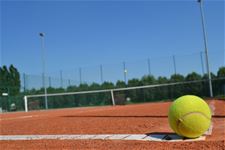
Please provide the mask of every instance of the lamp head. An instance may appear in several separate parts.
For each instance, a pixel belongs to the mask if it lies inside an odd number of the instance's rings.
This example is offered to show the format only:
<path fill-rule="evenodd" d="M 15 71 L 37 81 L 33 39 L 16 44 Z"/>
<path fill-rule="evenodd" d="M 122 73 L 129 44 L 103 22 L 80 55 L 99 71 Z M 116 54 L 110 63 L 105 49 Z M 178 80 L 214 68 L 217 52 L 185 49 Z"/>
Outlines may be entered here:
<path fill-rule="evenodd" d="M 40 33 L 38 34 L 42 37 L 44 37 L 44 33 Z"/>

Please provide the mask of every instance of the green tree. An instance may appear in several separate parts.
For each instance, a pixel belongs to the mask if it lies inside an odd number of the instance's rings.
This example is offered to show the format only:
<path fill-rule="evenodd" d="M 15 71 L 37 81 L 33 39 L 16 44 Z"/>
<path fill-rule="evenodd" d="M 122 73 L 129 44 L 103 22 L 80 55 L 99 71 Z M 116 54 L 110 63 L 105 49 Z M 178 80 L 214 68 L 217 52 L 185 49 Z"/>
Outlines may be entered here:
<path fill-rule="evenodd" d="M 9 69 L 5 65 L 1 67 L 0 68 L 0 94 L 1 102 L 0 107 L 3 107 L 3 109 L 10 110 L 10 107 L 9 107 L 11 103 L 17 103 L 18 99 L 18 98 L 15 97 L 20 94 L 20 75 L 17 69 L 12 65 L 10 65 Z M 2 93 L 8 93 L 8 97 L 1 97 L 2 95 Z M 2 100 L 2 99 L 6 99 L 7 100 Z"/>
<path fill-rule="evenodd" d="M 180 85 L 179 83 L 178 85 L 174 85 L 170 86 L 170 98 L 176 98 L 182 96 L 184 93 L 184 88 L 182 84 Z M 185 80 L 184 76 L 180 74 L 173 74 L 172 76 L 171 74 L 170 81 L 171 83 L 182 82 Z"/>
<path fill-rule="evenodd" d="M 101 99 L 102 93 L 92 93 L 94 94 L 90 94 L 90 99 L 89 97 L 90 103 L 88 104 L 93 105 L 101 105 L 102 101 L 102 97 Z M 101 86 L 97 83 L 92 83 L 89 87 L 90 90 L 100 90 L 101 88 Z M 104 92 L 103 93 L 104 95 Z"/>
<path fill-rule="evenodd" d="M 142 82 L 138 79 L 136 78 L 132 78 L 134 79 L 128 80 L 128 85 L 129 87 L 136 86 L 141 86 L 142 84 Z"/>
<path fill-rule="evenodd" d="M 101 88 L 101 86 L 97 83 L 92 83 L 89 87 L 90 90 L 100 90 Z"/>
<path fill-rule="evenodd" d="M 209 85 L 208 74 L 204 74 L 202 78 L 204 80 L 203 85 L 203 96 L 209 97 L 210 95 L 209 89 Z M 213 93 L 214 91 L 215 90 L 217 85 L 215 84 L 217 83 L 213 81 L 216 79 L 216 75 L 212 73 L 211 72 L 212 85 Z"/>
<path fill-rule="evenodd" d="M 101 97 L 102 99 L 103 104 L 109 105 L 107 104 L 112 104 L 112 100 L 111 95 L 108 91 L 107 93 L 102 93 Z M 101 86 L 102 89 L 111 89 L 115 88 L 114 84 L 111 82 L 104 82 Z"/>
<path fill-rule="evenodd" d="M 171 74 L 170 81 L 172 83 L 177 82 L 181 82 L 185 80 L 183 79 L 185 79 L 183 75 L 179 74 L 173 74 L 172 76 Z"/>
<path fill-rule="evenodd" d="M 126 87 L 126 83 L 124 81 L 118 80 L 116 83 L 116 88 L 122 88 Z"/>
<path fill-rule="evenodd" d="M 217 73 L 217 78 L 220 78 L 225 77 L 225 67 L 220 67 Z"/>
<path fill-rule="evenodd" d="M 78 87 L 75 85 L 71 86 L 68 86 L 67 89 L 68 92 L 74 92 L 78 91 Z"/>
<path fill-rule="evenodd" d="M 158 85 L 159 84 L 163 84 L 168 83 L 168 79 L 165 77 L 159 76 L 157 80 Z"/>
<path fill-rule="evenodd" d="M 156 93 L 157 93 L 155 97 L 156 99 L 157 100 L 168 99 L 169 97 L 168 98 L 169 94 L 168 96 L 170 88 L 169 86 L 161 86 L 159 87 L 154 88 L 156 89 Z M 165 84 L 169 82 L 169 80 L 165 77 L 159 76 L 157 80 L 157 83 L 160 84 Z"/>
<path fill-rule="evenodd" d="M 125 91 L 126 93 L 126 98 L 128 97 L 132 100 L 130 101 L 137 102 L 141 102 L 145 101 L 145 97 L 144 93 L 145 94 L 143 89 L 135 89 L 133 90 Z M 139 79 L 135 78 L 132 79 L 128 81 L 128 86 L 130 87 L 141 86 L 142 84 L 142 83 Z"/>
<path fill-rule="evenodd" d="M 141 80 L 141 81 L 143 85 L 145 85 L 156 84 L 156 80 L 154 76 L 150 75 L 145 76 L 147 75 L 143 76 Z"/>
<path fill-rule="evenodd" d="M 183 94 L 191 94 L 201 96 L 203 95 L 203 83 L 201 82 L 198 82 L 194 83 L 187 84 L 183 87 L 185 87 L 185 93 Z M 189 74 L 185 77 L 185 81 L 200 81 L 202 79 L 201 75 L 194 72 L 193 72 Z"/>
<path fill-rule="evenodd" d="M 100 86 L 104 89 L 113 89 L 114 88 L 114 84 L 111 82 L 105 82 Z"/>
<path fill-rule="evenodd" d="M 1 86 L 0 84 L 1 88 L 1 94 L 5 92 L 6 93 L 10 92 L 8 91 L 9 89 L 8 90 L 9 86 L 9 72 L 6 66 L 2 66 L 4 67 L 0 68 L 0 74 L 1 78 L 0 76 L 1 82 Z"/>
<path fill-rule="evenodd" d="M 17 69 L 12 65 L 10 65 L 9 70 L 9 78 L 10 94 L 13 95 L 17 95 L 19 94 L 21 85 L 20 80 L 20 75 Z"/>
<path fill-rule="evenodd" d="M 9 69 L 5 66 L 1 67 L 3 68 L 0 67 L 0 94 L 2 94 L 4 92 L 8 93 L 10 96 L 14 96 L 19 94 L 20 90 L 20 75 L 17 69 L 12 65 L 10 65 Z"/>
<path fill-rule="evenodd" d="M 225 95 L 225 67 L 221 67 L 221 69 L 220 67 L 217 73 L 216 88 L 215 94 L 220 95 Z"/>
<path fill-rule="evenodd" d="M 83 83 L 79 85 L 78 90 L 79 91 L 85 91 L 89 90 L 89 85 L 87 83 Z"/>
<path fill-rule="evenodd" d="M 156 96 L 155 89 L 151 88 L 148 89 L 144 89 L 144 100 L 146 101 L 150 101 L 155 99 L 155 94 Z M 141 81 L 143 85 L 149 85 L 156 84 L 157 82 L 154 76 L 152 75 L 147 75 L 146 77 L 146 75 L 142 77 Z"/>

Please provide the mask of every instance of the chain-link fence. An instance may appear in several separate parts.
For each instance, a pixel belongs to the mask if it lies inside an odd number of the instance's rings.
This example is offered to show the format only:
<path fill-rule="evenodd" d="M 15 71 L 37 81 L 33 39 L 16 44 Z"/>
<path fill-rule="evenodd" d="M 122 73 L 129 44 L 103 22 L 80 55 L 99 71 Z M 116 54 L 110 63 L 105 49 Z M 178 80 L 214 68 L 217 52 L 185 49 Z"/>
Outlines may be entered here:
<path fill-rule="evenodd" d="M 61 88 L 66 88 L 69 86 L 78 86 L 83 83 L 91 84 L 95 82 L 100 84 L 106 81 L 109 82 L 116 83 L 118 80 L 123 81 L 126 83 L 131 79 L 136 78 L 140 79 L 145 75 L 152 75 L 155 77 L 164 76 L 169 78 L 173 74 L 177 74 L 186 75 L 192 72 L 195 72 L 203 76 L 207 72 L 205 64 L 205 56 L 203 52 L 197 52 L 192 54 L 180 55 L 174 55 L 162 57 L 147 57 L 149 58 L 133 61 L 126 61 L 118 63 L 110 64 L 101 64 L 96 66 L 80 67 L 75 68 L 70 70 L 59 70 L 55 72 L 47 72 L 45 79 L 42 74 L 38 75 L 22 74 L 21 76 L 22 90 L 24 91 L 33 89 L 39 89 L 44 87 L 44 80 L 46 87 Z M 210 63 L 213 69 L 210 71 L 216 74 L 219 67 L 224 66 L 224 59 L 219 52 L 215 51 L 212 53 L 210 53 Z"/>

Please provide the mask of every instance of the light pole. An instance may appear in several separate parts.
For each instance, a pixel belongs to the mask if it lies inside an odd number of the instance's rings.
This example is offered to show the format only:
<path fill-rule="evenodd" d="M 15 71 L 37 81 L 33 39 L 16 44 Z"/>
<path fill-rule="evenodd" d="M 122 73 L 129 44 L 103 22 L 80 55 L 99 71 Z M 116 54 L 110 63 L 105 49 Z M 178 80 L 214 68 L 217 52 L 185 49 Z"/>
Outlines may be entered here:
<path fill-rule="evenodd" d="M 203 0 L 198 0 L 198 1 L 200 5 L 201 18 L 203 33 L 204 40 L 205 54 L 206 65 L 207 69 L 208 77 L 209 87 L 210 97 L 213 97 L 212 83 L 211 79 L 211 75 L 209 67 L 208 51 L 207 44 L 207 37 L 205 27 L 205 23 L 203 10 L 202 6 L 203 8 L 202 4 L 203 6 Z"/>
<path fill-rule="evenodd" d="M 45 99 L 45 108 L 48 109 L 48 103 L 47 94 L 47 90 L 45 82 L 45 53 L 44 48 L 45 50 L 44 43 L 44 38 L 45 34 L 43 33 L 39 33 L 39 35 L 41 38 L 42 52 L 42 66 L 43 80 L 44 91 Z"/>
<path fill-rule="evenodd" d="M 82 68 L 80 66 L 79 70 L 79 74 L 80 86 L 82 83 Z"/>
<path fill-rule="evenodd" d="M 60 70 L 60 85 L 62 89 L 63 87 L 63 79 L 62 70 Z"/>
<path fill-rule="evenodd" d="M 127 71 L 125 62 L 123 62 L 123 66 L 124 76 L 124 81 L 126 85 L 127 83 Z"/>
<path fill-rule="evenodd" d="M 176 64 L 175 55 L 172 56 L 173 60 L 174 72 L 175 76 L 177 73 Z"/>
<path fill-rule="evenodd" d="M 150 77 L 151 74 L 151 65 L 150 58 L 148 58 L 147 61 L 148 67 L 148 71 Z"/>
<path fill-rule="evenodd" d="M 201 62 L 202 72 L 203 77 L 205 73 L 204 70 L 203 55 L 203 52 L 201 50 L 200 55 Z"/>
<path fill-rule="evenodd" d="M 101 85 L 103 82 L 103 67 L 104 66 L 100 65 L 100 75 Z"/>

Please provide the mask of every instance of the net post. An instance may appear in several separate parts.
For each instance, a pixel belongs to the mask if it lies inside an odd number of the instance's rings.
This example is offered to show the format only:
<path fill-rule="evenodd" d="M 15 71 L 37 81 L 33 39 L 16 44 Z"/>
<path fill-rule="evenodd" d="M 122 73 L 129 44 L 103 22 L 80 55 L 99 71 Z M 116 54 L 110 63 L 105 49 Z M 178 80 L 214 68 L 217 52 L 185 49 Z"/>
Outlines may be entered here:
<path fill-rule="evenodd" d="M 113 106 L 115 106 L 115 103 L 113 90 L 111 90 L 111 94 L 112 102 Z"/>
<path fill-rule="evenodd" d="M 25 108 L 25 112 L 28 112 L 28 105 L 27 100 L 27 96 L 24 96 L 24 102 Z"/>

